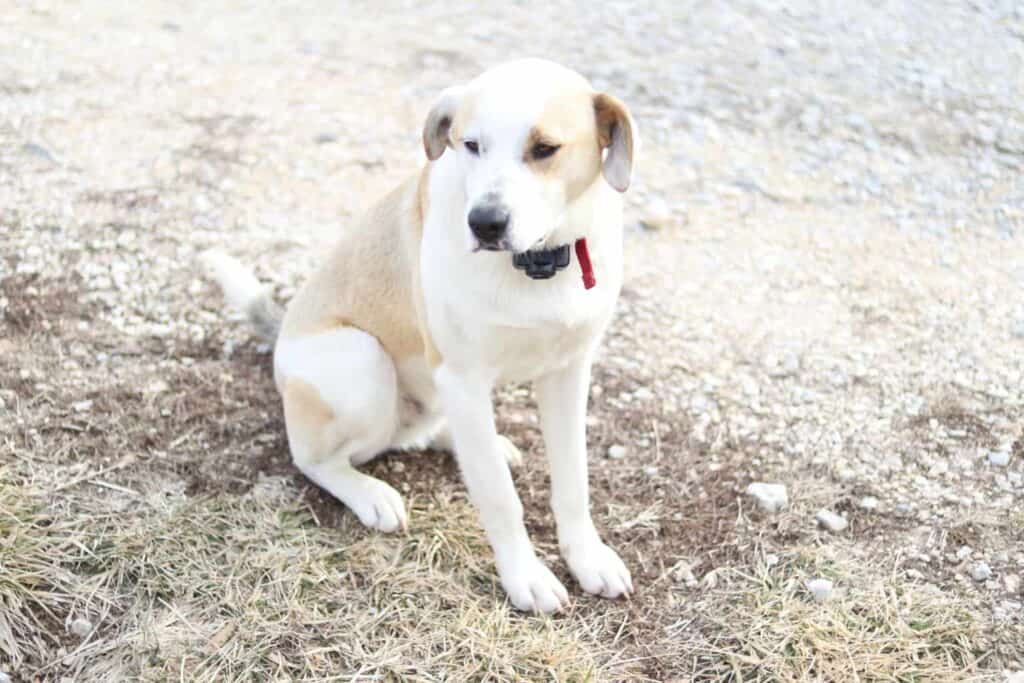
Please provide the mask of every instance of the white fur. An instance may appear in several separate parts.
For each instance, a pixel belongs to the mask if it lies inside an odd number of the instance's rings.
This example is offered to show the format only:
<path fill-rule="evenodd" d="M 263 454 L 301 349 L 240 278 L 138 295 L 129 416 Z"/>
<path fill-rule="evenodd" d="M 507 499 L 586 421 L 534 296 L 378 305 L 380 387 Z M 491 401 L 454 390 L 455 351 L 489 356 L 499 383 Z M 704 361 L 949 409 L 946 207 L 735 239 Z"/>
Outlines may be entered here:
<path fill-rule="evenodd" d="M 421 268 L 429 329 L 445 363 L 434 374 L 466 485 L 493 548 L 501 580 L 512 601 L 519 609 L 550 612 L 566 604 L 566 590 L 535 555 L 522 520 L 522 507 L 498 449 L 490 394 L 497 381 L 535 380 L 552 478 L 552 501 L 561 549 L 575 577 L 586 591 L 614 598 L 632 591 L 631 576 L 618 556 L 600 540 L 590 516 L 587 489 L 585 417 L 592 353 L 608 323 L 621 285 L 622 196 L 600 180 L 572 205 L 553 212 L 546 197 L 538 197 L 514 160 L 516 144 L 520 146 L 541 104 L 530 99 L 533 92 L 544 93 L 531 82 L 506 82 L 496 102 L 506 102 L 510 91 L 525 102 L 518 108 L 489 107 L 486 101 L 480 104 L 481 130 L 474 131 L 493 160 L 466 156 L 468 152 L 444 153 L 431 172 L 429 212 L 425 220 Z M 508 252 L 468 254 L 466 233 L 465 216 L 476 197 L 503 182 L 515 225 L 519 216 L 529 216 L 538 232 L 520 232 L 514 239 L 525 248 L 548 233 L 563 243 L 587 237 L 598 286 L 584 290 L 575 256 L 570 268 L 548 281 L 532 281 L 510 267 Z"/>
<path fill-rule="evenodd" d="M 219 250 L 209 250 L 200 255 L 200 260 L 221 287 L 225 299 L 230 306 L 240 311 L 244 311 L 250 307 L 252 303 L 266 294 L 267 290 L 246 267 L 236 259 Z"/>

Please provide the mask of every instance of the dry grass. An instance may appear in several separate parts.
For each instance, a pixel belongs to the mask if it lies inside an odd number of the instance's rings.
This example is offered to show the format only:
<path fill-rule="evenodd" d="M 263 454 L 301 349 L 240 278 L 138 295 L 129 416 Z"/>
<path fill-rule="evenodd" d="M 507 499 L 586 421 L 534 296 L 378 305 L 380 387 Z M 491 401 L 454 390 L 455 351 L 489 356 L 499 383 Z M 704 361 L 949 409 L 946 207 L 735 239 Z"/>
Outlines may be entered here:
<path fill-rule="evenodd" d="M 770 565 L 763 560 L 749 570 L 727 570 L 720 579 L 729 587 L 716 600 L 725 610 L 715 619 L 719 635 L 699 654 L 701 675 L 719 680 L 754 681 L 945 681 L 994 680 L 994 674 L 986 669 L 986 652 L 992 648 L 995 637 L 985 633 L 983 621 L 963 599 L 930 586 L 905 581 L 893 571 L 883 576 L 849 555 L 824 559 L 820 548 L 796 549 Z M 832 599 L 816 603 L 805 585 L 811 578 L 828 578 L 836 584 Z M 1013 637 L 1007 630 L 1000 635 Z"/>
<path fill-rule="evenodd" d="M 485 680 L 511 681 L 621 679 L 635 674 L 628 665 L 615 665 L 607 644 L 600 643 L 601 621 L 524 617 L 510 612 L 502 600 L 473 515 L 464 502 L 434 501 L 414 509 L 413 526 L 405 538 L 368 537 L 352 527 L 340 530 L 321 527 L 288 482 L 267 478 L 245 495 L 192 498 L 168 493 L 132 503 L 122 513 L 88 515 L 80 507 L 73 517 L 45 507 L 37 495 L 7 478 L 0 486 L 0 568 L 0 668 L 29 678 L 71 676 L 78 680 L 113 680 L 139 676 L 145 680 L 278 680 L 282 679 Z M 72 620 L 85 619 L 94 627 L 84 639 L 68 631 Z"/>

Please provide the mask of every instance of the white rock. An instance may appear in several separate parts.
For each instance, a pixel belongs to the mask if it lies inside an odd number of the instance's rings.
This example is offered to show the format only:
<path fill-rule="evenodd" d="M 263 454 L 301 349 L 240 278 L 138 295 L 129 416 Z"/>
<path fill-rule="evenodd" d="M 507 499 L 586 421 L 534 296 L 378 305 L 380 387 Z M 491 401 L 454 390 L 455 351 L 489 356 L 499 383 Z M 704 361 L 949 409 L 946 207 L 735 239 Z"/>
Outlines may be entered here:
<path fill-rule="evenodd" d="M 848 524 L 847 520 L 842 516 L 827 509 L 822 508 L 816 513 L 816 519 L 819 524 L 828 530 L 835 533 L 842 532 L 847 528 Z"/>
<path fill-rule="evenodd" d="M 964 545 L 957 550 L 956 555 L 957 560 L 963 560 L 970 556 L 973 550 L 970 546 Z"/>
<path fill-rule="evenodd" d="M 747 495 L 754 497 L 759 507 L 763 510 L 770 513 L 780 511 L 788 506 L 788 499 L 787 490 L 784 485 L 759 482 L 756 482 L 749 485 L 746 491 Z"/>
<path fill-rule="evenodd" d="M 652 477 L 657 476 L 659 471 L 658 467 L 654 466 L 647 466 L 642 469 L 645 476 Z"/>
<path fill-rule="evenodd" d="M 666 202 L 661 197 L 654 197 L 647 205 L 644 209 L 644 213 L 640 221 L 641 225 L 648 230 L 659 230 L 668 227 L 672 221 L 672 211 Z"/>
<path fill-rule="evenodd" d="M 627 456 L 627 451 L 626 447 L 618 444 L 610 446 L 607 452 L 607 456 L 612 459 L 621 459 Z"/>
<path fill-rule="evenodd" d="M 650 400 L 654 398 L 654 394 L 651 390 L 644 387 L 641 387 L 634 392 L 633 397 L 637 400 L 642 401 L 646 401 Z"/>
<path fill-rule="evenodd" d="M 1019 575 L 1015 574 L 1004 574 L 1003 579 L 1005 591 L 1011 594 L 1017 594 L 1020 589 L 1021 579 Z"/>
<path fill-rule="evenodd" d="M 688 586 L 696 586 L 698 582 L 689 565 L 683 563 L 673 572 L 673 577 L 676 582 L 684 583 Z"/>
<path fill-rule="evenodd" d="M 988 456 L 988 461 L 991 465 L 999 467 L 1004 467 L 1008 465 L 1011 455 L 1010 450 L 1001 450 L 997 451 L 989 451 Z"/>
<path fill-rule="evenodd" d="M 872 496 L 864 496 L 858 503 L 858 507 L 864 510 L 872 511 L 877 509 L 879 505 L 879 502 L 877 498 Z"/>
<path fill-rule="evenodd" d="M 832 596 L 833 588 L 833 581 L 821 578 L 811 580 L 806 583 L 807 588 L 816 602 L 823 602 L 827 600 Z"/>
<path fill-rule="evenodd" d="M 76 412 L 87 412 L 92 408 L 93 402 L 92 400 L 85 400 L 77 402 L 71 404 L 72 409 Z"/>
<path fill-rule="evenodd" d="M 974 565 L 971 570 L 971 575 L 974 580 L 980 582 L 988 580 L 992 574 L 990 567 L 986 562 L 982 561 Z"/>
<path fill-rule="evenodd" d="M 70 623 L 70 630 L 72 633 L 80 638 L 85 638 L 92 632 L 93 626 L 89 621 L 83 618 L 77 618 Z"/>

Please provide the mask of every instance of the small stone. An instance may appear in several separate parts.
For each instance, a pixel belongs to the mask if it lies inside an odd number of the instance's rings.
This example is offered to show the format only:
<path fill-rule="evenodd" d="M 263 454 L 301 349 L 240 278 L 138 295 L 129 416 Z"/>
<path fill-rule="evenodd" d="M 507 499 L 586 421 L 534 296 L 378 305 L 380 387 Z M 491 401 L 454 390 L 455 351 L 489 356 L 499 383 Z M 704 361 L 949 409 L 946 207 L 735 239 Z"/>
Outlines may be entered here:
<path fill-rule="evenodd" d="M 161 379 L 156 379 L 148 384 L 145 389 L 145 392 L 151 394 L 159 394 L 168 391 L 170 388 L 169 384 L 165 381 Z"/>
<path fill-rule="evenodd" d="M 673 571 L 673 578 L 676 582 L 683 583 L 688 586 L 696 586 L 698 582 L 689 565 L 683 563 Z"/>
<path fill-rule="evenodd" d="M 1020 591 L 1021 579 L 1018 574 L 1008 574 L 1003 575 L 1003 582 L 1006 592 L 1012 594 L 1016 594 Z"/>
<path fill-rule="evenodd" d="M 72 633 L 80 638 L 85 638 L 92 632 L 93 626 L 89 621 L 83 618 L 77 618 L 70 623 L 70 630 Z"/>
<path fill-rule="evenodd" d="M 1004 467 L 1008 465 L 1011 454 L 1009 450 L 1001 450 L 997 451 L 989 451 L 988 456 L 988 460 L 989 464 L 999 467 Z"/>
<path fill-rule="evenodd" d="M 877 509 L 879 505 L 879 502 L 877 498 L 873 496 L 864 496 L 858 503 L 858 507 L 864 510 L 873 511 Z"/>
<path fill-rule="evenodd" d="M 643 387 L 636 390 L 633 395 L 633 398 L 639 401 L 646 401 L 650 400 L 654 398 L 654 393 L 649 389 Z"/>
<path fill-rule="evenodd" d="M 618 444 L 610 446 L 607 452 L 607 456 L 612 459 L 621 459 L 626 457 L 627 453 L 626 447 Z"/>
<path fill-rule="evenodd" d="M 659 468 L 655 466 L 645 466 L 642 470 L 645 476 L 652 477 L 657 476 L 658 472 L 659 472 Z"/>
<path fill-rule="evenodd" d="M 982 561 L 974 565 L 971 570 L 971 575 L 974 580 L 980 582 L 988 580 L 992 575 L 991 569 L 986 562 Z"/>
<path fill-rule="evenodd" d="M 87 412 L 92 408 L 93 404 L 93 400 L 85 400 L 77 402 L 71 404 L 72 409 L 76 412 Z"/>
<path fill-rule="evenodd" d="M 756 482 L 749 485 L 746 491 L 747 495 L 754 497 L 758 505 L 763 511 L 771 513 L 780 511 L 788 506 L 788 494 L 785 486 L 781 484 L 773 484 L 760 482 Z"/>
<path fill-rule="evenodd" d="M 832 596 L 833 590 L 833 581 L 821 578 L 811 580 L 806 583 L 807 588 L 816 602 L 823 602 L 827 600 Z"/>
<path fill-rule="evenodd" d="M 956 557 L 959 562 L 969 557 L 974 550 L 968 545 L 964 545 L 959 548 L 956 553 Z"/>
<path fill-rule="evenodd" d="M 835 533 L 842 532 L 847 528 L 848 524 L 847 520 L 839 514 L 823 508 L 818 511 L 816 515 L 816 519 L 818 523 L 829 531 Z"/>
<path fill-rule="evenodd" d="M 391 463 L 391 470 L 396 473 L 401 473 L 405 471 L 406 467 L 404 463 L 400 460 L 396 460 Z"/>
<path fill-rule="evenodd" d="M 646 229 L 651 230 L 661 230 L 671 225 L 672 219 L 672 211 L 666 202 L 661 197 L 654 197 L 646 206 L 639 223 Z"/>

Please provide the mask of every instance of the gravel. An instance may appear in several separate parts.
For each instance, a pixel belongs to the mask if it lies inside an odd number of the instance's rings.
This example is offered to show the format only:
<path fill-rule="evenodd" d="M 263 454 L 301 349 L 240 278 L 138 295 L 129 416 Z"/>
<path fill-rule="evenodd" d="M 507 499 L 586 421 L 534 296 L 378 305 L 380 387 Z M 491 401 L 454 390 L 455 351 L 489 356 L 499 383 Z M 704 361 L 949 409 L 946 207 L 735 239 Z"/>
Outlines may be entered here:
<path fill-rule="evenodd" d="M 621 459 L 627 457 L 628 451 L 625 446 L 618 444 L 609 447 L 607 451 L 607 456 L 612 459 Z"/>
<path fill-rule="evenodd" d="M 808 590 L 811 594 L 815 602 L 823 602 L 828 600 L 832 597 L 833 591 L 833 582 L 827 579 L 821 578 L 818 578 L 807 581 L 806 585 Z"/>
<path fill-rule="evenodd" d="M 1011 456 L 1010 450 L 994 450 L 988 452 L 988 462 L 992 465 L 998 467 L 1006 467 L 1009 463 Z"/>
<path fill-rule="evenodd" d="M 93 626 L 91 622 L 83 618 L 76 618 L 70 623 L 70 632 L 80 638 L 86 638 L 93 630 Z"/>
<path fill-rule="evenodd" d="M 873 496 L 865 496 L 858 501 L 858 507 L 867 511 L 873 511 L 878 509 L 879 505 L 879 500 Z"/>
<path fill-rule="evenodd" d="M 842 516 L 827 509 L 820 509 L 816 514 L 816 519 L 819 525 L 831 532 L 836 533 L 842 532 L 847 528 L 848 524 L 847 520 Z"/>
<path fill-rule="evenodd" d="M 986 581 L 992 577 L 992 570 L 986 562 L 982 561 L 975 564 L 971 569 L 971 575 L 974 580 L 978 582 Z"/>
<path fill-rule="evenodd" d="M 786 508 L 789 502 L 786 486 L 781 484 L 754 482 L 747 487 L 746 493 L 754 498 L 758 506 L 764 511 L 770 513 L 778 512 Z"/>

